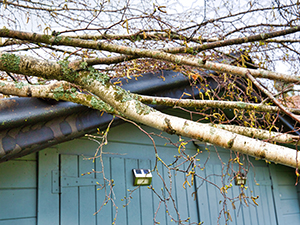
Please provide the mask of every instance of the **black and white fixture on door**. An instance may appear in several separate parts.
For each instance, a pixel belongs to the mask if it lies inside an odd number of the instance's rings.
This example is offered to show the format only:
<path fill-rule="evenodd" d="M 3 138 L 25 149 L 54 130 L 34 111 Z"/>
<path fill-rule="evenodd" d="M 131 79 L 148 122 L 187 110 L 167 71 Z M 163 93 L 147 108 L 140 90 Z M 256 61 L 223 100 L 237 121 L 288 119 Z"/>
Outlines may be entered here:
<path fill-rule="evenodd" d="M 134 178 L 133 185 L 135 186 L 149 186 L 151 184 L 152 180 L 152 174 L 150 169 L 132 169 Z"/>

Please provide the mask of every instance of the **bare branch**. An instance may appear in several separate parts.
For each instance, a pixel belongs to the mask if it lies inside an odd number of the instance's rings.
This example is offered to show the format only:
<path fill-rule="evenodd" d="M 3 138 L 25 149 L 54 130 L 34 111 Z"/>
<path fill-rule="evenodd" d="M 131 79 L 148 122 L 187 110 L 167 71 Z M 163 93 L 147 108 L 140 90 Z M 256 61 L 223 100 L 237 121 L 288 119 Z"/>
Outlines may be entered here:
<path fill-rule="evenodd" d="M 219 63 L 210 62 L 205 59 L 199 59 L 191 57 L 187 57 L 168 53 L 156 50 L 142 49 L 134 48 L 101 42 L 93 41 L 89 41 L 78 39 L 72 39 L 68 37 L 55 36 L 47 35 L 42 35 L 30 33 L 13 31 L 5 29 L 0 29 L 0 36 L 10 37 L 17 38 L 24 40 L 28 40 L 45 43 L 47 44 L 60 45 L 88 48 L 89 49 L 104 50 L 128 55 L 132 55 L 136 57 L 145 57 L 158 59 L 168 61 L 180 65 L 186 65 L 203 68 L 220 72 L 224 72 L 233 74 L 241 76 L 245 76 L 248 70 L 245 68 L 239 68 L 234 66 L 226 65 Z M 265 70 L 250 70 L 252 76 L 262 78 L 266 78 L 288 82 L 298 82 L 300 78 L 295 76 L 290 76 Z M 279 36 L 290 33 L 296 32 L 300 30 L 300 26 L 296 26 L 296 27 L 281 31 L 278 31 L 267 34 L 254 35 L 253 38 L 259 40 L 270 38 L 273 34 L 273 36 L 280 35 Z M 248 38 L 242 38 L 241 40 L 245 41 Z M 239 42 L 235 43 L 233 40 L 232 44 L 236 44 Z M 188 50 L 184 47 L 185 51 Z"/>
<path fill-rule="evenodd" d="M 248 78 L 262 91 L 275 103 L 278 107 L 279 108 L 286 114 L 292 118 L 299 123 L 300 123 L 300 118 L 297 116 L 293 114 L 277 100 L 270 92 L 261 85 L 258 82 L 251 74 L 252 73 L 248 72 L 247 75 Z"/>
<path fill-rule="evenodd" d="M 169 48 L 165 49 L 166 52 L 177 53 L 195 51 L 197 52 L 209 49 L 211 49 L 233 45 L 252 42 L 265 40 L 268 39 L 275 37 L 282 36 L 300 31 L 300 26 L 296 26 L 294 27 L 289 29 L 285 29 L 280 31 L 276 31 L 267 33 L 263 33 L 256 35 L 249 36 L 245 37 L 232 39 L 217 41 L 210 43 L 204 44 L 194 47 L 188 48 L 184 47 L 178 48 Z"/>

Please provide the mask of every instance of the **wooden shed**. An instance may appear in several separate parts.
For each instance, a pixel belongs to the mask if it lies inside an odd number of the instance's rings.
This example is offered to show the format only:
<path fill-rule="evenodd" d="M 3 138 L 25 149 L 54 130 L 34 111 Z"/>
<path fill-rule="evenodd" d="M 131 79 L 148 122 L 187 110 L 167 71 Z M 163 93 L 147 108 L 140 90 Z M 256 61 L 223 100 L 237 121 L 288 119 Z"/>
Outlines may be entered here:
<path fill-rule="evenodd" d="M 158 170 L 166 185 L 154 170 L 151 184 L 155 192 L 144 185 L 134 191 L 132 169 L 154 169 L 155 155 L 151 140 L 134 125 L 116 119 L 108 135 L 109 144 L 103 147 L 104 154 L 101 162 L 99 158 L 94 161 L 86 158 L 94 156 L 99 144 L 82 136 L 86 133 L 94 133 L 96 128 L 105 129 L 112 117 L 76 104 L 65 102 L 57 102 L 25 98 L 13 98 L 0 100 L 0 120 L 1 124 L 0 137 L 0 205 L 0 225 L 19 224 L 17 225 L 90 224 L 154 224 L 154 219 L 161 224 L 179 224 L 171 219 L 178 220 L 178 213 L 183 224 L 200 223 L 212 225 L 217 223 L 220 216 L 219 224 L 226 224 L 221 212 L 224 200 L 219 189 L 214 184 L 219 185 L 222 180 L 221 174 L 226 170 L 221 162 L 227 162 L 231 154 L 228 150 L 204 144 L 195 145 L 191 142 L 185 146 L 185 154 L 194 155 L 198 150 L 203 152 L 196 157 L 204 163 L 208 159 L 203 170 L 196 171 L 201 177 L 196 177 L 190 188 L 185 182 L 186 174 L 173 171 L 171 181 L 167 169 L 158 162 Z M 294 169 L 250 158 L 251 166 L 247 175 L 247 186 L 246 195 L 257 197 L 258 206 L 250 202 L 241 204 L 237 201 L 234 208 L 229 202 L 226 207 L 232 220 L 227 220 L 228 224 L 271 225 L 300 224 L 299 191 L 295 183 L 296 179 Z M 197 90 L 192 90 L 188 80 L 178 72 L 164 71 L 165 82 L 161 82 L 160 74 L 142 77 L 138 83 L 131 81 L 123 85 L 125 88 L 138 93 L 180 97 L 183 92 L 196 94 Z M 174 164 L 177 148 L 166 144 L 166 140 L 156 136 L 155 140 L 159 155 L 166 164 Z M 103 187 L 103 173 L 87 173 L 93 171 L 102 171 L 104 169 L 105 179 L 114 180 L 113 192 Z M 166 187 L 172 187 L 171 191 L 175 202 L 171 199 L 164 204 L 158 196 L 166 196 Z M 228 196 L 238 196 L 240 186 L 234 186 L 228 189 Z M 169 109 L 163 109 L 178 116 L 185 117 L 184 113 Z M 178 141 L 178 136 L 163 134 L 174 142 Z M 112 200 L 104 205 L 105 197 L 110 193 Z M 146 131 L 160 133 L 151 128 L 143 127 Z M 186 169 L 186 165 L 182 165 L 182 169 Z"/>

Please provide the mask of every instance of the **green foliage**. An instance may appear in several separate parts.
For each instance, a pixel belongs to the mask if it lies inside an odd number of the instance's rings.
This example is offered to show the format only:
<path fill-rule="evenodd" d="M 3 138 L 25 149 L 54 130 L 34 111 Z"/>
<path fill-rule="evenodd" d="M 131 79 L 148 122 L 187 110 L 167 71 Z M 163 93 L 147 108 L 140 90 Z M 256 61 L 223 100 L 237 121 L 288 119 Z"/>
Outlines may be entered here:
<path fill-rule="evenodd" d="M 81 69 L 86 70 L 88 65 L 88 63 L 83 61 L 82 63 L 81 61 L 80 67 Z"/>
<path fill-rule="evenodd" d="M 58 101 L 63 97 L 64 93 L 64 89 L 62 85 L 58 87 L 53 90 L 54 98 L 54 99 Z"/>

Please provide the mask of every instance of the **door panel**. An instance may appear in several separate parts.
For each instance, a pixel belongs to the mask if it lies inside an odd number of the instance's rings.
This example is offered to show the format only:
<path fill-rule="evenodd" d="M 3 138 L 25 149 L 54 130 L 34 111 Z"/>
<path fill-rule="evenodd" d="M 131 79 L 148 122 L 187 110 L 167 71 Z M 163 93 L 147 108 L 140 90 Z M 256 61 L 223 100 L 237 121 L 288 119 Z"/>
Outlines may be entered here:
<path fill-rule="evenodd" d="M 106 187 L 108 186 L 98 186 L 96 188 L 96 198 L 95 196 L 96 202 L 96 208 L 95 212 L 99 212 L 95 215 L 96 219 L 97 225 L 112 224 L 114 215 L 113 207 L 111 201 L 110 201 L 105 197 L 107 196 L 111 193 L 110 188 Z M 104 171 L 104 175 L 103 177 L 103 173 L 96 173 L 96 179 L 100 181 L 98 182 L 102 185 L 104 184 L 104 182 L 103 178 L 110 180 L 111 178 L 111 159 L 108 157 L 103 160 L 103 166 L 100 160 L 96 160 L 96 171 Z M 107 184 L 107 181 L 105 181 L 105 184 Z"/>
<path fill-rule="evenodd" d="M 126 159 L 122 158 L 113 157 L 112 159 L 111 157 L 111 169 L 110 167 L 111 173 L 111 177 L 114 181 L 115 186 L 114 187 L 114 196 L 112 196 L 114 200 L 116 205 L 118 208 L 117 221 L 122 221 L 122 224 L 127 224 L 126 214 L 126 210 L 124 209 L 123 208 L 124 201 L 122 201 L 126 195 L 126 190 L 125 185 L 126 181 L 125 174 L 125 160 Z M 103 159 L 106 160 L 106 158 Z"/>
<path fill-rule="evenodd" d="M 53 209 L 55 201 L 59 206 L 59 215 L 52 218 L 59 218 L 60 225 L 69 224 L 112 224 L 116 218 L 116 224 L 153 224 L 153 217 L 161 224 L 174 224 L 168 214 L 168 213 L 177 221 L 177 215 L 174 205 L 179 211 L 182 221 L 190 217 L 190 223 L 203 221 L 211 225 L 216 224 L 222 205 L 219 201 L 223 199 L 219 190 L 199 177 L 195 178 L 195 185 L 189 188 L 187 184 L 183 186 L 186 177 L 191 184 L 191 177 L 178 172 L 171 171 L 173 178 L 169 179 L 168 170 L 158 162 L 158 169 L 160 176 L 164 179 L 165 187 L 160 177 L 154 171 L 152 183 L 157 195 L 145 186 L 138 188 L 134 191 L 132 171 L 133 168 L 148 168 L 153 169 L 154 161 L 114 156 L 103 156 L 103 165 L 106 179 L 114 179 L 114 187 L 112 192 L 107 185 L 107 181 L 103 182 L 103 173 L 92 173 L 81 176 L 81 174 L 93 171 L 102 171 L 102 164 L 98 158 L 95 162 L 84 160 L 82 156 L 61 154 L 56 153 L 58 158 L 57 162 L 58 168 L 56 166 L 56 159 L 51 163 L 53 171 L 60 171 L 60 184 L 59 191 L 53 190 L 54 181 L 47 190 L 39 188 L 39 203 L 44 202 L 57 196 L 58 200 L 53 201 Z M 254 225 L 285 224 L 277 221 L 273 197 L 278 201 L 277 209 L 281 203 L 293 204 L 293 207 L 285 207 L 279 212 L 281 216 L 280 221 L 291 221 L 299 219 L 299 206 L 292 198 L 297 192 L 290 184 L 291 179 L 284 176 L 281 171 L 276 171 L 278 179 L 273 175 L 276 184 L 273 196 L 269 167 L 265 165 L 255 167 L 256 173 L 255 178 L 260 185 L 255 185 L 253 171 L 248 174 L 246 195 L 259 196 L 257 201 L 260 206 L 240 206 L 238 201 L 236 205 L 237 209 L 233 210 L 229 202 L 228 208 L 233 220 L 230 224 Z M 197 174 L 211 182 L 221 185 L 220 176 L 208 176 L 212 174 L 220 174 L 222 169 L 221 164 L 208 164 L 204 170 L 197 169 Z M 40 168 L 39 183 L 44 182 L 42 178 L 46 177 L 48 183 L 51 179 L 51 170 Z M 48 214 L 46 207 L 43 212 L 43 204 L 39 204 L 39 222 L 43 223 Z M 228 190 L 228 195 L 232 197 L 239 193 L 239 187 L 235 186 Z M 167 197 L 170 189 L 175 203 Z M 41 161 L 40 166 L 47 165 L 49 159 L 44 162 Z M 129 206 L 123 207 L 131 196 Z M 113 203 L 107 199 L 108 195 L 113 199 Z M 118 206 L 118 212 L 116 217 L 116 208 Z M 224 224 L 222 218 L 219 224 Z M 99 213 L 93 214 L 100 209 Z"/>
<path fill-rule="evenodd" d="M 102 173 L 86 173 L 93 170 L 98 171 L 102 171 L 102 165 L 99 161 L 95 162 L 84 160 L 81 156 L 73 155 L 62 155 L 60 157 L 60 192 L 60 224 L 111 224 L 114 220 L 118 224 L 138 224 L 149 225 L 154 223 L 153 218 L 162 224 L 174 224 L 170 217 L 166 216 L 166 209 L 164 201 L 162 201 L 146 186 L 137 187 L 133 185 L 133 180 L 132 169 L 137 168 L 153 169 L 154 163 L 153 161 L 141 159 L 130 159 L 118 157 L 103 157 L 103 165 L 106 179 L 114 179 L 114 185 L 112 193 L 106 181 L 104 182 Z M 182 220 L 187 220 L 189 217 L 191 222 L 198 222 L 197 207 L 197 203 L 192 195 L 195 189 L 186 185 L 186 189 L 182 188 L 185 180 L 185 174 L 172 172 L 173 175 L 170 181 L 167 169 L 158 164 L 158 168 L 161 175 L 166 180 L 166 187 L 163 186 L 163 182 L 154 171 L 152 185 L 162 200 L 165 200 L 169 212 L 174 219 L 177 220 L 177 214 L 174 205 L 178 210 Z M 168 197 L 168 190 L 171 190 L 175 203 L 170 199 L 166 200 Z M 101 208 L 100 212 L 95 215 L 93 214 Z M 109 196 L 114 201 L 107 200 Z M 118 212 L 116 213 L 116 207 Z"/>
<path fill-rule="evenodd" d="M 297 186 L 295 186 L 296 178 L 295 173 L 295 169 L 286 167 L 279 165 L 271 165 L 271 170 L 272 178 L 274 185 L 274 197 L 277 210 L 278 221 L 280 225 L 291 224 L 300 224 L 300 213 L 299 200 L 295 197 L 298 195 L 297 190 Z"/>
<path fill-rule="evenodd" d="M 73 186 L 67 187 L 70 185 L 67 181 L 65 186 L 61 186 L 60 205 L 60 220 L 61 224 L 79 224 L 79 203 L 79 186 L 71 185 Z M 78 156 L 72 155 L 61 155 L 61 184 L 69 178 L 78 178 Z"/>
<path fill-rule="evenodd" d="M 160 200 L 154 193 L 153 196 L 154 210 L 155 214 L 153 218 L 155 217 L 157 222 L 160 222 L 160 224 L 167 224 L 166 208 L 163 202 L 160 202 Z M 152 179 L 152 185 L 158 194 L 162 195 L 162 192 L 165 196 L 166 192 L 165 189 L 162 189 L 163 185 L 161 178 L 156 174 Z M 164 176 L 162 164 L 159 163 L 157 166 L 158 168 L 158 170 L 161 176 Z"/>
<path fill-rule="evenodd" d="M 128 216 L 127 219 L 129 225 L 140 225 L 141 223 L 141 219 L 140 200 L 140 195 L 139 190 L 135 191 L 131 194 L 132 199 L 129 200 L 131 201 L 129 204 L 126 208 L 127 212 L 127 215 L 136 215 L 134 216 Z M 132 172 L 132 168 L 139 168 L 137 159 L 126 159 L 125 169 L 127 181 L 126 184 L 126 188 L 125 190 L 132 190 L 136 187 L 133 186 Z M 130 193 L 127 191 L 126 193 L 126 197 L 130 199 Z M 123 204 L 127 204 L 125 200 Z"/>
<path fill-rule="evenodd" d="M 260 206 L 255 206 L 250 198 L 248 202 L 249 207 L 246 206 L 244 202 L 236 201 L 235 204 L 236 209 L 234 210 L 229 200 L 225 209 L 229 211 L 232 221 L 228 224 L 245 225 L 273 225 L 277 223 L 272 192 L 272 183 L 270 178 L 269 169 L 267 166 L 258 166 L 254 169 L 258 171 L 255 177 L 258 184 L 260 185 L 256 185 L 253 180 L 255 175 L 250 171 L 248 174 L 247 184 L 248 188 L 245 192 L 246 196 L 259 196 L 257 201 Z M 209 225 L 217 224 L 217 219 L 220 215 L 223 205 L 223 198 L 219 189 L 212 184 L 213 183 L 221 187 L 222 183 L 221 176 L 222 168 L 220 164 L 208 164 L 204 170 L 197 169 L 197 173 L 203 178 L 198 177 L 196 178 L 197 194 L 199 209 L 200 221 L 204 221 L 204 224 L 211 224 Z M 238 186 L 232 185 L 234 186 L 227 190 L 227 196 L 233 198 L 239 195 L 240 191 Z M 220 224 L 225 224 L 224 215 L 221 214 Z"/>

